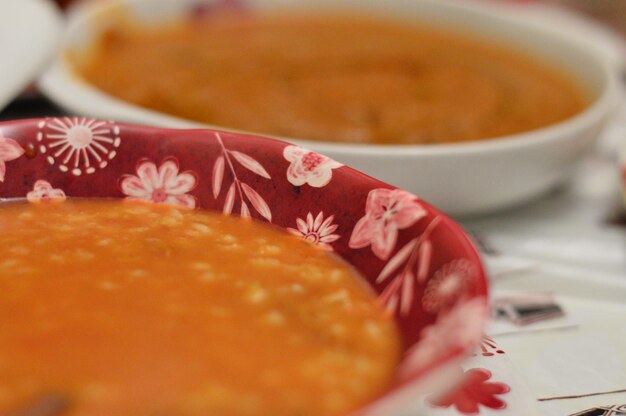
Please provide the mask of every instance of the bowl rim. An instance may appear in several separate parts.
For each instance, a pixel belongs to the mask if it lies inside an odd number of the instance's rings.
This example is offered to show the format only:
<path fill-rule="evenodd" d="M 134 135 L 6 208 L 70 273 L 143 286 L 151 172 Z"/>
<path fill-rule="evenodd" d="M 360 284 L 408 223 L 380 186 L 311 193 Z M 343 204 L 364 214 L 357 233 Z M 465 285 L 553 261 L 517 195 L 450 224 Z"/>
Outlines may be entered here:
<path fill-rule="evenodd" d="M 539 128 L 513 134 L 460 143 L 454 142 L 431 144 L 365 144 L 321 141 L 242 130 L 187 119 L 136 105 L 106 93 L 77 75 L 63 53 L 67 42 L 71 37 L 74 24 L 87 16 L 87 20 L 97 18 L 97 14 L 112 6 L 126 3 L 130 0 L 117 0 L 111 3 L 89 2 L 72 10 L 60 52 L 51 67 L 43 75 L 37 83 L 46 96 L 73 112 L 83 113 L 100 118 L 119 118 L 131 122 L 148 124 L 161 127 L 213 129 L 243 134 L 260 135 L 314 148 L 322 153 L 369 157 L 379 156 L 404 158 L 426 156 L 430 157 L 510 151 L 529 146 L 541 146 L 546 143 L 564 139 L 604 118 L 617 106 L 619 91 L 616 70 L 606 57 L 589 44 L 577 42 L 541 22 L 532 21 L 521 15 L 516 15 L 510 5 L 491 5 L 453 2 L 449 0 L 418 0 L 444 10 L 454 9 L 470 15 L 509 23 L 521 29 L 532 31 L 565 44 L 578 55 L 585 55 L 590 66 L 601 80 L 597 95 L 586 104 L 583 110 L 564 120 Z M 107 115 L 86 108 L 94 106 L 103 106 Z M 538 56 L 534 51 L 525 51 L 532 56 Z M 562 71 L 567 73 L 568 69 L 561 66 Z M 470 33 L 474 29 L 465 29 Z M 75 93 L 81 96 L 74 97 Z"/>

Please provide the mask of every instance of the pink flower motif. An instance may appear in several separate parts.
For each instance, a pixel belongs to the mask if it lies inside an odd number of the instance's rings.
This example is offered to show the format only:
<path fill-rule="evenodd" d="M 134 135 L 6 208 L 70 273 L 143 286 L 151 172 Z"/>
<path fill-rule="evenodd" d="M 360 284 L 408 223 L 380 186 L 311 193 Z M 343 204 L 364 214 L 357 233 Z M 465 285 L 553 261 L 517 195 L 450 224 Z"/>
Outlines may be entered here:
<path fill-rule="evenodd" d="M 139 161 L 136 168 L 137 176 L 131 175 L 123 175 L 120 179 L 120 185 L 122 192 L 130 198 L 135 199 L 140 199 L 160 203 L 164 203 L 178 205 L 190 208 L 195 208 L 196 204 L 196 198 L 188 193 L 196 187 L 198 181 L 196 172 L 188 171 L 179 174 L 179 165 L 177 159 L 171 157 L 165 159 L 159 168 L 151 161 L 144 159 Z"/>
<path fill-rule="evenodd" d="M 457 259 L 445 265 L 435 273 L 433 277 L 428 283 L 423 296 L 422 303 L 425 310 L 430 313 L 436 313 L 442 310 L 449 309 L 462 297 L 467 294 L 476 276 L 476 268 L 468 259 Z"/>
<path fill-rule="evenodd" d="M 349 247 L 355 249 L 365 247 L 371 244 L 372 251 L 378 258 L 385 260 L 389 257 L 396 244 L 399 230 L 410 227 L 426 215 L 426 211 L 417 201 L 417 197 L 405 191 L 397 189 L 376 189 L 369 192 L 365 208 L 366 214 L 359 220 L 355 226 L 349 242 Z"/>
<path fill-rule="evenodd" d="M 401 374 L 407 375 L 424 368 L 456 349 L 466 349 L 480 344 L 482 339 L 483 327 L 488 315 L 487 303 L 484 297 L 478 297 L 456 305 L 451 311 L 439 316 L 436 322 L 422 330 L 420 340 L 411 348 L 402 364 Z"/>
<path fill-rule="evenodd" d="M 9 138 L 3 136 L 2 132 L 0 130 L 0 182 L 4 182 L 5 175 L 6 171 L 6 167 L 5 162 L 14 160 L 18 158 L 24 153 L 24 149 L 20 146 L 18 142 L 13 139 Z"/>
<path fill-rule="evenodd" d="M 320 247 L 328 250 L 332 250 L 332 248 L 329 244 L 339 239 L 340 235 L 332 233 L 338 228 L 338 225 L 334 224 L 333 225 L 334 215 L 329 216 L 324 221 L 324 215 L 321 211 L 314 219 L 312 213 L 307 214 L 306 222 L 299 218 L 296 219 L 297 229 L 287 228 L 288 231 L 293 234 L 302 237 L 308 241 Z"/>
<path fill-rule="evenodd" d="M 491 371 L 481 368 L 474 368 L 470 369 L 465 372 L 459 367 L 457 371 L 462 381 L 451 391 L 438 398 L 428 398 L 428 402 L 433 406 L 447 408 L 454 406 L 459 413 L 465 415 L 475 415 L 480 414 L 480 405 L 492 409 L 502 409 L 506 408 L 506 402 L 496 396 L 508 393 L 511 389 L 507 384 L 500 382 L 490 382 L 492 375 Z"/>
<path fill-rule="evenodd" d="M 37 180 L 34 185 L 33 190 L 27 193 L 27 200 L 30 202 L 37 202 L 47 200 L 65 200 L 66 196 L 63 190 L 57 188 L 53 188 L 51 184 L 44 180 Z"/>
<path fill-rule="evenodd" d="M 323 155 L 292 145 L 284 148 L 283 155 L 287 161 L 291 163 L 287 170 L 287 178 L 290 183 L 295 186 L 301 186 L 305 184 L 318 188 L 326 186 L 332 180 L 332 170 L 344 165 Z"/>

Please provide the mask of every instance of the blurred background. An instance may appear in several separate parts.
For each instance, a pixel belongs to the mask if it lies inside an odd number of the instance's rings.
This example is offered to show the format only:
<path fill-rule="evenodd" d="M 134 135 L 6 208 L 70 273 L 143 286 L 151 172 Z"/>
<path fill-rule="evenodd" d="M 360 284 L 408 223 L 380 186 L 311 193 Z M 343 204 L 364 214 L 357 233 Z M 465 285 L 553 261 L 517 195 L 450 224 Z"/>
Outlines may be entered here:
<path fill-rule="evenodd" d="M 570 13 L 592 19 L 610 31 L 618 34 L 626 40 L 626 0 L 457 0 L 461 2 L 506 3 L 518 4 L 532 9 L 538 7 L 538 13 L 546 13 L 546 7 L 555 8 L 560 12 Z M 8 120 L 18 118 L 34 117 L 44 115 L 57 115 L 63 113 L 35 91 L 32 87 L 5 109 L 0 111 L 0 119 Z M 108 1 L 106 0 L 54 0 L 62 9 L 67 11 L 81 2 L 92 1 Z"/>

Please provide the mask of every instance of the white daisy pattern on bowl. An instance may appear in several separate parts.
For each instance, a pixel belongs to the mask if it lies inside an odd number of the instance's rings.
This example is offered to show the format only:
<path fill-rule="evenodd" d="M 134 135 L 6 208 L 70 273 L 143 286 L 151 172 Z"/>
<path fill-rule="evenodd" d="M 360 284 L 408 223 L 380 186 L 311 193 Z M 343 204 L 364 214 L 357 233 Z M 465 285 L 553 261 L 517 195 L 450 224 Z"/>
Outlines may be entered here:
<path fill-rule="evenodd" d="M 291 145 L 285 147 L 283 151 L 283 157 L 291 163 L 287 170 L 287 178 L 290 183 L 295 186 L 302 186 L 307 183 L 310 187 L 320 188 L 326 186 L 332 180 L 332 170 L 343 166 L 344 165 L 330 158 L 298 146 Z"/>
<path fill-rule="evenodd" d="M 378 188 L 369 192 L 366 203 L 365 214 L 356 224 L 349 241 L 349 248 L 358 249 L 371 245 L 373 253 L 380 259 L 384 260 L 388 259 L 396 244 L 399 230 L 408 228 L 426 215 L 426 211 L 417 201 L 417 197 L 403 190 Z"/>
<path fill-rule="evenodd" d="M 340 238 L 340 235 L 333 233 L 337 230 L 338 225 L 333 223 L 334 219 L 334 215 L 330 215 L 325 220 L 323 210 L 314 218 L 311 212 L 308 213 L 306 217 L 306 221 L 300 218 L 296 218 L 297 229 L 291 228 L 287 228 L 287 231 L 295 235 L 299 236 L 323 249 L 332 250 L 332 246 L 330 244 L 336 241 Z"/>
<path fill-rule="evenodd" d="M 58 200 L 60 201 L 65 200 L 66 196 L 63 190 L 53 187 L 48 181 L 44 180 L 37 180 L 34 185 L 32 191 L 28 192 L 26 197 L 29 202 L 38 202 L 48 200 Z"/>
<path fill-rule="evenodd" d="M 123 175 L 118 182 L 122 191 L 129 199 L 138 199 L 160 203 L 172 204 L 190 208 L 196 208 L 196 198 L 192 195 L 188 194 L 197 186 L 198 180 L 198 175 L 192 171 L 186 171 L 179 174 L 179 164 L 177 159 L 173 157 L 168 157 L 162 161 L 161 165 L 157 168 L 155 163 L 147 159 L 143 159 L 138 162 L 136 170 L 136 175 Z"/>
<path fill-rule="evenodd" d="M 20 157 L 24 153 L 24 149 L 14 140 L 3 135 L 2 130 L 0 130 L 0 182 L 4 182 L 6 171 L 6 162 L 14 160 Z"/>
<path fill-rule="evenodd" d="M 434 323 L 424 328 L 420 333 L 421 339 L 408 351 L 402 364 L 402 372 L 405 376 L 425 368 L 442 358 L 442 354 L 449 353 L 455 349 L 466 349 L 472 346 L 480 345 L 483 335 L 483 324 L 487 319 L 488 311 L 487 302 L 484 297 L 478 297 L 467 301 L 461 302 L 448 312 L 440 314 Z"/>
<path fill-rule="evenodd" d="M 119 127 L 110 122 L 78 117 L 65 117 L 48 119 L 39 123 L 38 127 L 37 140 L 40 152 L 47 155 L 47 161 L 52 165 L 57 165 L 62 172 L 69 172 L 76 176 L 93 173 L 98 169 L 104 169 L 117 154 L 117 150 L 121 144 L 120 131 Z"/>
<path fill-rule="evenodd" d="M 430 313 L 435 313 L 449 308 L 455 304 L 468 290 L 476 278 L 477 274 L 477 269 L 468 259 L 456 259 L 442 266 L 433 276 L 428 283 L 424 292 L 422 303 L 425 310 Z"/>

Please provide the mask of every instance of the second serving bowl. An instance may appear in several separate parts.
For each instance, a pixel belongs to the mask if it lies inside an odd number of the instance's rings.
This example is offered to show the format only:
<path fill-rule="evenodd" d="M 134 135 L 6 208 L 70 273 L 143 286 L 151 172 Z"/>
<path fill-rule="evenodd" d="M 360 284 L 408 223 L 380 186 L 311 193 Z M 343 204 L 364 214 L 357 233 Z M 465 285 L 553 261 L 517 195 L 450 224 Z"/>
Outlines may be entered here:
<path fill-rule="evenodd" d="M 590 150 L 614 105 L 617 89 L 612 67 L 605 57 L 588 44 L 582 43 L 546 23 L 541 24 L 506 8 L 472 2 L 460 2 L 444 0 L 397 0 L 382 2 L 375 0 L 302 0 L 295 3 L 287 0 L 248 0 L 237 2 L 240 8 L 251 10 L 296 10 L 327 11 L 337 10 L 386 15 L 411 22 L 421 21 L 507 45 L 562 69 L 579 83 L 589 97 L 589 104 L 583 112 L 563 122 L 544 128 L 497 139 L 458 144 L 424 145 L 361 145 L 308 141 L 295 137 L 282 138 L 325 154 L 382 180 L 420 195 L 451 214 L 473 214 L 502 209 L 536 197 L 564 181 L 579 160 Z M 75 76 L 70 64 L 62 57 L 66 50 L 84 50 L 94 38 L 122 15 L 129 15 L 144 23 L 157 23 L 187 16 L 201 4 L 217 4 L 221 1 L 175 0 L 114 0 L 105 2 L 86 2 L 71 14 L 61 53 L 51 69 L 42 78 L 40 86 L 51 99 L 71 112 L 95 117 L 142 123 L 166 127 L 212 127 L 142 108 L 107 95 Z"/>

